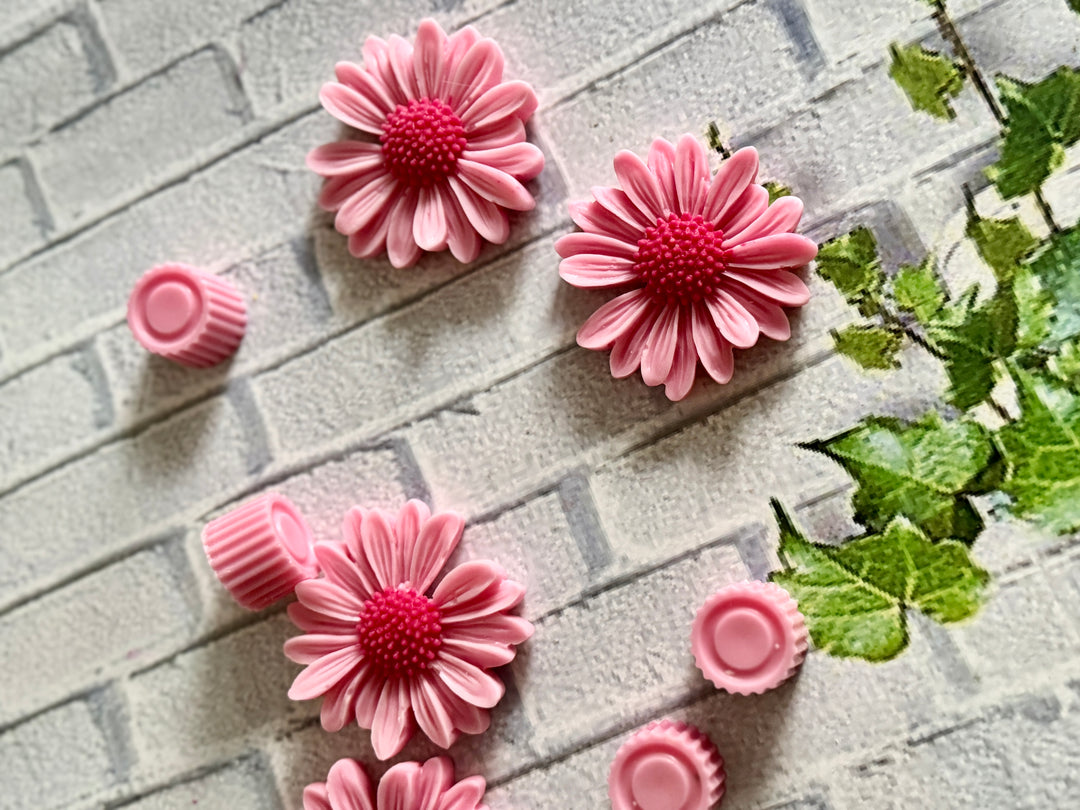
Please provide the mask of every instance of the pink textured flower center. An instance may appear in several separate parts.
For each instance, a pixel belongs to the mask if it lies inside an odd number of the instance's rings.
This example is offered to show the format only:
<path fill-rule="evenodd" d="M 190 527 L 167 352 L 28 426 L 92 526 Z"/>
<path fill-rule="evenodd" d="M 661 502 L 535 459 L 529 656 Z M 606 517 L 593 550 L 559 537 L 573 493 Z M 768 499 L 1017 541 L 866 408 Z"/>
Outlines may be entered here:
<path fill-rule="evenodd" d="M 447 104 L 435 98 L 411 99 L 407 104 L 399 105 L 388 115 L 380 138 L 385 164 L 392 175 L 401 182 L 416 187 L 433 185 L 454 173 L 457 161 L 467 142 L 461 120 Z"/>
<path fill-rule="evenodd" d="M 714 293 L 718 287 L 726 266 L 721 245 L 723 234 L 699 215 L 671 213 L 646 230 L 644 236 L 639 240 L 635 269 L 651 294 L 660 302 L 686 305 L 704 298 Z"/>
<path fill-rule="evenodd" d="M 442 643 L 441 636 L 442 628 L 440 611 L 431 600 L 411 589 L 395 588 L 376 593 L 364 603 L 357 627 L 359 647 L 365 658 L 384 678 L 407 677 L 427 668 L 434 659 Z"/>

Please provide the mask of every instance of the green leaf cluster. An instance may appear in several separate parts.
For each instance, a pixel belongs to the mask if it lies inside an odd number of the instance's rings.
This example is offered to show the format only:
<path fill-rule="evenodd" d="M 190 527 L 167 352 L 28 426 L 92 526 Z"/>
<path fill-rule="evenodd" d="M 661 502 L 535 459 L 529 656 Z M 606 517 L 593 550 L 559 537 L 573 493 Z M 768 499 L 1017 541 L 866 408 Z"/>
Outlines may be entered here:
<path fill-rule="evenodd" d="M 889 75 L 906 94 L 914 109 L 924 111 L 936 117 L 948 120 L 956 117 L 950 101 L 961 93 L 964 83 L 964 72 L 959 64 L 932 51 L 926 50 L 917 43 L 902 47 L 894 43 L 889 47 L 892 58 Z"/>
<path fill-rule="evenodd" d="M 950 539 L 933 542 L 920 528 L 901 516 L 891 520 L 879 531 L 869 533 L 837 547 L 811 542 L 795 525 L 776 500 L 772 504 L 780 530 L 779 552 L 788 567 L 773 574 L 772 579 L 791 593 L 798 602 L 815 645 L 830 654 L 843 657 L 856 657 L 871 661 L 884 661 L 899 655 L 909 644 L 907 611 L 916 610 L 942 625 L 971 617 L 982 604 L 989 575 L 973 562 L 966 544 Z"/>

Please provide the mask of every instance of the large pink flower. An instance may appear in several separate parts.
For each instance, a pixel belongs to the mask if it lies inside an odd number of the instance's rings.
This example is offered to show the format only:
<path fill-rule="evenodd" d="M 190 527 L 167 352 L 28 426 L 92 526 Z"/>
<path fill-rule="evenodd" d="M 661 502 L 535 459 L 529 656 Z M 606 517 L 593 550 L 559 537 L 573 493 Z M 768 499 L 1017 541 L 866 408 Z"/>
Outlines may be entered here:
<path fill-rule="evenodd" d="M 294 680 L 288 696 L 299 701 L 324 695 L 320 718 L 326 731 L 337 731 L 354 719 L 362 727 L 371 729 L 374 752 L 382 760 L 397 754 L 412 735 L 416 725 L 439 746 L 447 749 L 462 732 L 476 734 L 488 729 L 489 711 L 503 696 L 504 684 L 488 670 L 511 662 L 517 646 L 531 636 L 532 624 L 508 612 L 522 600 L 525 587 L 507 579 L 504 571 L 491 561 L 471 561 L 451 569 L 431 592 L 432 585 L 462 536 L 464 520 L 454 513 L 432 514 L 422 502 L 410 500 L 396 517 L 379 510 L 351 509 L 344 520 L 344 543 L 317 544 L 314 551 L 326 577 L 302 582 L 295 588 L 299 602 L 288 607 L 289 618 L 306 634 L 286 641 L 285 655 L 306 667 Z"/>
<path fill-rule="evenodd" d="M 669 399 L 682 400 L 693 386 L 699 359 L 706 372 L 720 384 L 730 381 L 734 368 L 733 349 L 754 346 L 760 334 L 783 341 L 791 335 L 784 307 L 802 306 L 810 297 L 804 282 L 789 270 L 807 264 L 818 251 L 812 240 L 794 233 L 804 207 L 796 197 L 782 197 L 769 206 L 767 189 L 755 182 L 759 162 L 754 148 L 739 149 L 711 178 L 706 153 L 694 136 L 684 135 L 676 147 L 664 139 L 654 140 L 646 162 L 628 150 L 617 153 L 613 165 L 621 188 L 593 188 L 594 201 L 571 203 L 570 213 L 582 231 L 559 239 L 560 276 L 574 286 L 586 288 L 622 288 L 627 290 L 597 310 L 578 332 L 578 344 L 588 349 L 611 350 L 610 367 L 614 377 L 627 377 L 639 368 L 646 385 L 664 384 Z"/>
<path fill-rule="evenodd" d="M 330 769 L 325 783 L 314 783 L 307 786 L 303 793 L 303 810 L 488 810 L 481 802 L 486 786 L 485 780 L 478 775 L 453 783 L 453 763 L 447 757 L 436 757 L 423 763 L 413 762 L 401 763 L 390 768 L 380 781 L 376 792 L 360 763 L 350 759 L 339 759 Z"/>
<path fill-rule="evenodd" d="M 337 81 L 324 84 L 319 98 L 333 116 L 371 138 L 366 140 L 345 140 L 318 147 L 307 156 L 310 169 L 328 178 L 318 202 L 336 214 L 336 230 L 349 236 L 349 249 L 355 256 L 367 258 L 387 251 L 394 267 L 414 265 L 424 251 L 449 250 L 462 263 L 475 260 L 485 239 L 499 245 L 507 240 L 510 227 L 506 210 L 528 211 L 536 202 L 521 183 L 540 173 L 545 162 L 539 149 L 525 141 L 525 122 L 537 108 L 537 97 L 528 85 L 519 81 L 502 82 L 503 57 L 497 45 L 468 26 L 448 37 L 433 19 L 421 22 L 414 46 L 398 36 L 368 38 L 363 48 L 364 66 L 342 61 L 335 66 Z"/>

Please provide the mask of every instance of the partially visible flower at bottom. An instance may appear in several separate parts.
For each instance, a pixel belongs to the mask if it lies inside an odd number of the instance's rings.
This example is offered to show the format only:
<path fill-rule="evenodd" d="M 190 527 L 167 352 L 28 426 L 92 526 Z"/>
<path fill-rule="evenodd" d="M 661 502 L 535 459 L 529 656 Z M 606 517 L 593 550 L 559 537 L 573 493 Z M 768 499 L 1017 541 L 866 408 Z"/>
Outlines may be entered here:
<path fill-rule="evenodd" d="M 619 188 L 594 187 L 593 200 L 570 203 L 570 215 L 582 231 L 564 236 L 556 243 L 562 279 L 577 287 L 622 290 L 619 295 L 599 308 L 578 331 L 578 344 L 587 349 L 610 350 L 611 373 L 619 379 L 639 370 L 646 385 L 663 385 L 670 400 L 682 400 L 692 388 L 699 364 L 719 384 L 730 381 L 734 368 L 733 348 L 753 347 L 760 335 L 783 341 L 791 335 L 784 307 L 798 307 L 809 300 L 808 287 L 791 270 L 808 263 L 818 253 L 815 242 L 795 232 L 804 207 L 796 197 L 786 196 L 769 205 L 769 192 L 757 182 L 758 156 L 753 148 L 740 149 L 711 176 L 705 150 L 693 135 L 684 135 L 676 146 L 663 139 L 655 139 L 645 162 L 632 152 L 620 151 L 613 160 Z"/>
<path fill-rule="evenodd" d="M 415 762 L 401 763 L 390 768 L 380 781 L 376 791 L 360 763 L 351 759 L 339 759 L 330 769 L 325 783 L 314 783 L 307 786 L 303 793 L 303 810 L 488 810 L 481 802 L 486 786 L 485 780 L 478 775 L 453 783 L 453 763 L 446 757 L 435 757 L 423 763 Z"/>
<path fill-rule="evenodd" d="M 418 726 L 435 744 L 447 749 L 461 733 L 480 734 L 490 726 L 489 710 L 501 700 L 506 687 L 489 669 L 507 664 L 515 658 L 515 647 L 530 637 L 534 629 L 528 621 L 509 612 L 521 602 L 526 589 L 492 561 L 476 560 L 457 565 L 432 587 L 461 537 L 465 520 L 455 513 L 432 513 L 421 501 L 410 500 L 396 517 L 377 509 L 351 508 L 344 521 L 345 542 L 317 544 L 314 551 L 326 578 L 306 580 L 296 587 L 298 602 L 289 606 L 287 615 L 305 634 L 286 641 L 285 656 L 305 666 L 288 692 L 291 699 L 304 700 L 324 696 L 320 717 L 325 730 L 336 732 L 352 721 L 372 730 L 372 748 L 381 760 L 397 755 Z"/>

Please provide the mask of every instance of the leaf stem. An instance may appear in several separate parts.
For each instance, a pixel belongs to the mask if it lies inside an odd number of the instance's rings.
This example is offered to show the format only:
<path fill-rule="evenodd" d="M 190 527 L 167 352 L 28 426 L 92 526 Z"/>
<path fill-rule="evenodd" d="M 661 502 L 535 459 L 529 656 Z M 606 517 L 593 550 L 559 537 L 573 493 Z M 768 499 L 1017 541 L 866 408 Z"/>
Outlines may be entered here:
<path fill-rule="evenodd" d="M 1044 196 L 1041 187 L 1032 192 L 1034 199 L 1042 217 L 1052 233 L 1060 233 L 1061 229 L 1055 219 L 1051 208 Z"/>
<path fill-rule="evenodd" d="M 934 0 L 933 4 L 934 10 L 933 17 L 943 38 L 949 43 L 955 55 L 960 61 L 984 101 L 997 121 L 999 125 L 1004 126 L 1007 118 L 999 102 L 990 88 L 989 84 L 978 68 L 954 24 L 946 10 L 944 0 Z"/>

